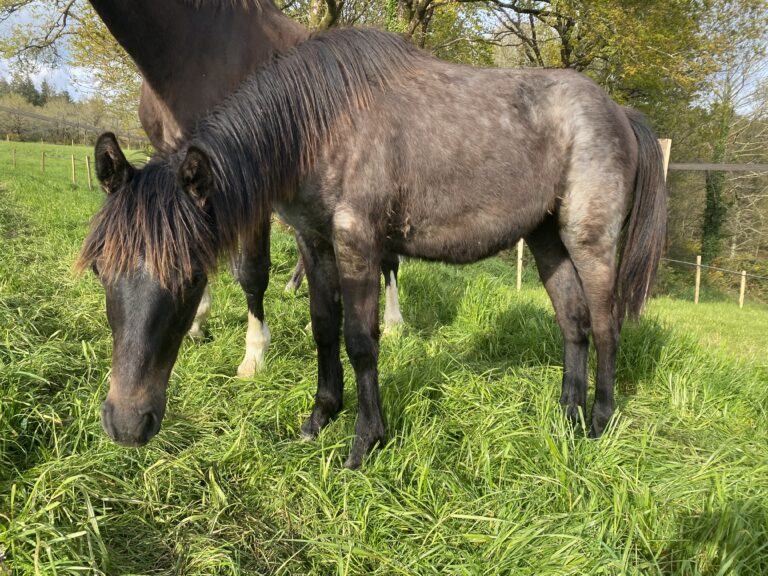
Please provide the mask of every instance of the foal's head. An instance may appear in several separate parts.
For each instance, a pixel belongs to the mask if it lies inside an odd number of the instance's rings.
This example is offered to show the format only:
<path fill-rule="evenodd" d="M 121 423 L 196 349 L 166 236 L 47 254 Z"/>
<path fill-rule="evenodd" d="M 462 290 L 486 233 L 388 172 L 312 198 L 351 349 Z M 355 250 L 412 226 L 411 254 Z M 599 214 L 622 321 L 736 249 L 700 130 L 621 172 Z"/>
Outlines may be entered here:
<path fill-rule="evenodd" d="M 107 195 L 105 203 L 95 219 L 81 254 L 79 268 L 90 266 L 105 288 L 107 315 L 113 338 L 112 368 L 109 392 L 101 410 L 103 428 L 114 441 L 129 446 L 142 446 L 159 431 L 165 411 L 167 383 L 184 335 L 191 325 L 210 273 L 215 268 L 217 243 L 215 223 L 205 191 L 210 190 L 210 167 L 205 155 L 194 149 L 169 158 L 156 158 L 140 169 L 129 164 L 113 134 L 104 134 L 98 140 L 95 151 L 97 175 Z"/>

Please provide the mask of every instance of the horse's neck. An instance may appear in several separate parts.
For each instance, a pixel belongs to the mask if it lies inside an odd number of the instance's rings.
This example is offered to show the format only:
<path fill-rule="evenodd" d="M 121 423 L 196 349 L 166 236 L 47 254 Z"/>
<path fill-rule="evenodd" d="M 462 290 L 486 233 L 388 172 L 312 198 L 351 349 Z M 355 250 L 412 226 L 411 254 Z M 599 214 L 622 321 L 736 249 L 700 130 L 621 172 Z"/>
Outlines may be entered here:
<path fill-rule="evenodd" d="M 89 0 L 116 39 L 135 62 L 147 85 L 142 91 L 141 121 L 154 145 L 174 146 L 185 132 L 191 130 L 199 117 L 237 88 L 240 83 L 275 51 L 290 47 L 308 37 L 308 31 L 281 13 L 270 0 L 261 0 L 260 6 L 247 8 L 237 1 L 222 7 L 214 0 L 196 7 L 177 0 Z"/>

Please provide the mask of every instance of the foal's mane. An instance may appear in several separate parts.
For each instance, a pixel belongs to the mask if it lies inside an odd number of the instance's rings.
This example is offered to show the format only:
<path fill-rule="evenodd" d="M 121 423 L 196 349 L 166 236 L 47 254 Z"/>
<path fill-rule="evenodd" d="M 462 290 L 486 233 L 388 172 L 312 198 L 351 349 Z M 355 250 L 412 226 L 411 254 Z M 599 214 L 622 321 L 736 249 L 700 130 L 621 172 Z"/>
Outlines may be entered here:
<path fill-rule="evenodd" d="M 216 217 L 222 250 L 236 250 L 238 236 L 259 222 L 259 215 L 271 212 L 273 200 L 282 195 L 291 194 L 302 175 L 312 168 L 323 145 L 335 142 L 340 129 L 354 121 L 355 113 L 368 107 L 387 87 L 412 74 L 418 60 L 429 58 L 400 36 L 370 29 L 342 29 L 318 34 L 279 56 L 249 78 L 240 89 L 202 121 L 188 143 L 205 151 L 212 163 L 218 193 L 211 198 L 212 209 Z"/>
<path fill-rule="evenodd" d="M 311 170 L 323 146 L 334 141 L 339 127 L 354 122 L 354 113 L 368 107 L 385 88 L 412 74 L 418 61 L 428 57 L 397 35 L 366 29 L 345 29 L 317 34 L 287 52 L 279 54 L 242 84 L 241 88 L 200 122 L 194 134 L 178 152 L 167 156 L 160 155 L 134 176 L 135 182 L 108 196 L 84 245 L 78 265 L 81 269 L 98 260 L 100 274 L 109 279 L 131 273 L 142 260 L 147 270 L 167 289 L 179 289 L 192 274 L 195 262 L 206 274 L 214 271 L 218 253 L 236 253 L 240 236 L 253 233 L 272 210 L 272 203 L 278 196 L 292 193 L 302 176 Z M 209 197 L 205 211 L 198 209 L 177 184 L 176 173 L 190 146 L 203 150 L 211 162 L 215 192 Z"/>
<path fill-rule="evenodd" d="M 131 181 L 120 188 L 109 193 L 104 204 L 93 220 L 90 233 L 86 239 L 76 267 L 81 270 L 93 264 L 100 277 L 107 282 L 132 274 L 141 262 L 149 273 L 171 292 L 178 293 L 186 280 L 190 279 L 197 270 L 207 272 L 215 269 L 217 259 L 215 229 L 211 216 L 199 210 L 191 199 L 177 184 L 176 166 L 178 162 L 172 157 L 157 155 L 142 169 L 133 173 Z"/>

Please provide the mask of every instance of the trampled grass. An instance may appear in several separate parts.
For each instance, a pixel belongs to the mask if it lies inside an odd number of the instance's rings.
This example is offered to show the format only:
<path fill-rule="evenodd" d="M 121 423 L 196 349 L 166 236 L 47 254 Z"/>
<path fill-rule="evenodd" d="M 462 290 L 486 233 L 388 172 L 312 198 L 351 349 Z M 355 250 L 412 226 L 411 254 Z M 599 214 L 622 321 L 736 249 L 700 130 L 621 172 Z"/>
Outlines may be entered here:
<path fill-rule="evenodd" d="M 40 145 L 1 144 L 0 149 L 0 528 L 0 574 L 652 574 L 768 574 L 768 316 L 766 308 L 657 299 L 639 324 L 625 326 L 619 363 L 617 425 L 599 441 L 588 440 L 565 426 L 558 404 L 561 374 L 561 339 L 546 296 L 529 265 L 522 292 L 515 291 L 514 265 L 500 257 L 464 269 L 410 261 L 401 268 L 401 300 L 407 326 L 399 336 L 383 339 L 379 369 L 390 441 L 354 473 L 340 468 L 353 433 L 356 397 L 348 363 L 344 412 L 313 442 L 298 441 L 298 427 L 311 408 L 316 372 L 306 288 L 291 296 L 281 290 L 295 260 L 295 247 L 286 231 L 276 230 L 273 239 L 274 270 L 266 304 L 273 340 L 266 371 L 245 383 L 233 377 L 242 351 L 246 320 L 244 300 L 228 273 L 213 282 L 214 306 L 206 342 L 185 343 L 170 383 L 168 413 L 161 432 L 145 449 L 115 447 L 101 431 L 97 413 L 108 379 L 110 342 L 101 287 L 93 277 L 75 277 L 71 267 L 90 218 L 102 200 L 100 192 L 69 184 L 69 147 L 53 148 L 45 176 L 39 173 Z M 18 149 L 17 170 L 10 169 L 10 147 Z"/>

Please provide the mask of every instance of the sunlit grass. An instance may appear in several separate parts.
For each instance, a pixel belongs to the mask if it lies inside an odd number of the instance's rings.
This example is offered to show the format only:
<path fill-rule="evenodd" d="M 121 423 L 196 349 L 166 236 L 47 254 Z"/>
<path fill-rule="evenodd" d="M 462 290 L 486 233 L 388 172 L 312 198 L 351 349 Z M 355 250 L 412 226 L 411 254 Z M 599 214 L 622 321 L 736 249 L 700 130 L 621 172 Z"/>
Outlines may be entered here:
<path fill-rule="evenodd" d="M 273 340 L 266 370 L 247 383 L 233 378 L 242 353 L 246 319 L 243 297 L 227 272 L 213 282 L 214 308 L 205 343 L 185 342 L 170 385 L 168 413 L 161 432 L 145 449 L 131 450 L 113 445 L 101 431 L 97 411 L 106 391 L 111 346 L 101 287 L 91 276 L 75 277 L 71 265 L 102 193 L 69 183 L 69 147 L 55 148 L 61 162 L 49 161 L 45 176 L 37 171 L 40 145 L 0 144 L 0 523 L 0 551 L 15 574 L 703 574 L 768 574 L 768 384 L 766 308 L 656 299 L 640 324 L 625 326 L 618 369 L 616 426 L 598 442 L 568 429 L 558 406 L 562 343 L 548 300 L 529 265 L 522 292 L 516 292 L 513 259 L 496 258 L 464 269 L 409 261 L 401 269 L 401 301 L 407 325 L 399 335 L 382 340 L 381 387 L 390 440 L 354 473 L 341 468 L 354 428 L 356 394 L 346 358 L 345 411 L 313 442 L 298 441 L 298 427 L 311 408 L 316 375 L 315 346 L 305 327 L 309 319 L 306 287 L 295 295 L 282 292 L 297 254 L 289 233 L 277 228 L 273 240 L 273 273 L 266 304 Z M 7 168 L 11 145 L 19 150 L 16 172 Z"/>

